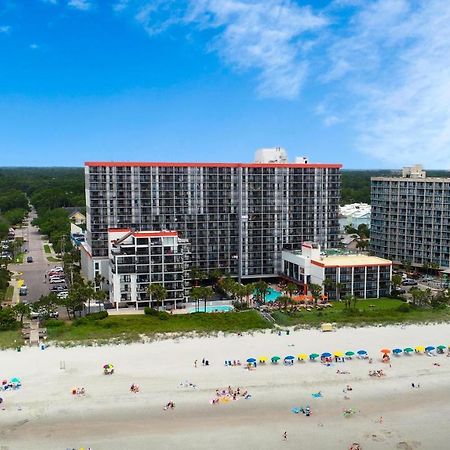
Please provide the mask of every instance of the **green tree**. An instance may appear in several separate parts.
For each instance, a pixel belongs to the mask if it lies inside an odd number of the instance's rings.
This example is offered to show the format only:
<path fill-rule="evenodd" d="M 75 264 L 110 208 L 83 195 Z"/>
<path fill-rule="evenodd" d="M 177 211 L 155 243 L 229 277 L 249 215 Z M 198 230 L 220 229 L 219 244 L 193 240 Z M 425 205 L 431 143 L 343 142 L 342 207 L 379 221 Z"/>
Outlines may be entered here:
<path fill-rule="evenodd" d="M 16 317 L 20 322 L 20 324 L 22 327 L 24 318 L 28 318 L 29 317 L 31 312 L 31 306 L 25 303 L 20 302 L 16 304 L 12 307 L 12 308 Z"/>
<path fill-rule="evenodd" d="M 195 283 L 195 286 L 198 286 L 201 281 L 206 279 L 208 277 L 207 276 L 204 271 L 203 271 L 198 267 L 195 266 L 191 268 L 191 279 L 193 279 Z"/>
<path fill-rule="evenodd" d="M 251 306 L 250 305 L 250 297 L 253 293 L 255 289 L 255 287 L 253 283 L 248 283 L 250 284 L 243 285 L 243 295 L 246 299 L 247 307 Z"/>
<path fill-rule="evenodd" d="M 150 301 L 152 302 L 154 298 L 156 301 L 157 308 L 159 311 L 160 306 L 159 306 L 161 301 L 162 304 L 167 297 L 167 292 L 166 288 L 162 285 L 158 283 L 151 283 L 153 284 L 149 284 L 147 288 L 147 292 L 150 296 Z"/>
<path fill-rule="evenodd" d="M 336 284 L 333 280 L 329 278 L 325 278 L 322 283 L 323 289 L 326 294 L 330 294 L 331 290 L 332 291 Z"/>
<path fill-rule="evenodd" d="M 202 287 L 197 286 L 192 288 L 190 293 L 190 297 L 194 299 L 196 307 L 196 310 L 198 313 L 199 309 L 199 303 L 200 301 L 203 297 L 203 291 Z"/>
<path fill-rule="evenodd" d="M 14 310 L 10 307 L 3 307 L 5 308 L 0 308 L 0 331 L 4 331 L 17 329 L 20 325 L 18 321 L 16 320 L 16 316 Z"/>
<path fill-rule="evenodd" d="M 269 293 L 270 292 L 268 283 L 264 281 L 261 280 L 255 283 L 255 291 L 257 299 L 262 303 L 265 303 L 265 299 L 266 297 Z"/>
<path fill-rule="evenodd" d="M 279 301 L 280 309 L 283 307 L 286 313 L 289 304 L 293 301 L 292 300 L 289 296 L 284 295 L 277 298 L 278 303 Z"/>
<path fill-rule="evenodd" d="M 337 300 L 341 301 L 341 296 L 344 291 L 345 291 L 346 285 L 346 284 L 341 282 L 337 282 L 336 285 L 336 292 Z"/>
<path fill-rule="evenodd" d="M 44 319 L 48 319 L 57 309 L 58 301 L 57 295 L 53 293 L 49 293 L 48 295 L 42 296 L 39 299 L 39 300 L 31 305 L 31 309 L 36 312 L 38 312 L 42 315 Z"/>
<path fill-rule="evenodd" d="M 322 286 L 313 283 L 309 285 L 309 289 L 313 298 L 314 302 L 315 307 L 316 306 L 321 296 L 322 292 Z"/>
<path fill-rule="evenodd" d="M 418 306 L 422 304 L 424 300 L 426 295 L 425 291 L 422 290 L 414 286 L 409 290 L 409 294 L 411 295 L 413 305 Z"/>
<path fill-rule="evenodd" d="M 204 312 L 208 311 L 207 310 L 207 301 L 211 300 L 213 298 L 214 294 L 212 287 L 208 286 L 206 287 L 202 287 L 202 297 L 204 301 Z"/>
<path fill-rule="evenodd" d="M 394 290 L 398 290 L 400 287 L 402 283 L 402 276 L 398 274 L 394 274 L 392 277 L 391 283 L 393 291 Z"/>

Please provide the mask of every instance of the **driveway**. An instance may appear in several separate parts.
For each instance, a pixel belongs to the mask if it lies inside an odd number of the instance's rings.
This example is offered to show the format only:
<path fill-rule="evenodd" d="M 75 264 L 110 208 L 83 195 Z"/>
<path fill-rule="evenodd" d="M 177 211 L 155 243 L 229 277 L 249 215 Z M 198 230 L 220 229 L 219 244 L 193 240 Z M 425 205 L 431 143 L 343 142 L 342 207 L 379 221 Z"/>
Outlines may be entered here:
<path fill-rule="evenodd" d="M 36 227 L 31 225 L 31 222 L 36 216 L 34 209 L 29 215 L 26 226 L 16 229 L 16 237 L 23 237 L 25 241 L 23 247 L 26 251 L 23 264 L 11 264 L 7 267 L 13 271 L 21 273 L 20 278 L 24 280 L 24 284 L 28 286 L 28 295 L 20 297 L 22 301 L 33 302 L 37 301 L 41 295 L 47 295 L 49 291 L 48 285 L 45 281 L 45 275 L 50 267 L 58 265 L 48 262 L 43 249 L 43 240 Z M 33 262 L 28 264 L 25 257 L 32 256 Z"/>

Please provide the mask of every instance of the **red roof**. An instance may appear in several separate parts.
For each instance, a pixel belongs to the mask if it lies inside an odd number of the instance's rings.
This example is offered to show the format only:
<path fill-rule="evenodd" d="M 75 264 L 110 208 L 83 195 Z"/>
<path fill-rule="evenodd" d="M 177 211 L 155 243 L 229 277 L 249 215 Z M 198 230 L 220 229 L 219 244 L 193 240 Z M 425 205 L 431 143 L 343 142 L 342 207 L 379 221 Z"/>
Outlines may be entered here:
<path fill-rule="evenodd" d="M 342 164 L 325 164 L 321 163 L 311 164 L 296 164 L 292 163 L 282 164 L 271 164 L 249 163 L 197 163 L 175 162 L 85 162 L 85 166 L 90 167 L 97 167 L 95 166 L 104 167 L 198 167 L 215 168 L 213 167 L 222 168 L 335 168 L 337 169 L 342 168 Z"/>

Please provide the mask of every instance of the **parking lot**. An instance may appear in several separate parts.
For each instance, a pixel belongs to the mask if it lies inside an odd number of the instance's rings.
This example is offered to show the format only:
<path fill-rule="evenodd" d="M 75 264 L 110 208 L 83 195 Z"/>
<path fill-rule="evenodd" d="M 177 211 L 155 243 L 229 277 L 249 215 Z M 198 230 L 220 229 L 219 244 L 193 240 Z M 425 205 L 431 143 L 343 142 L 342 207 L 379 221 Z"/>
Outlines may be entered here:
<path fill-rule="evenodd" d="M 36 213 L 32 211 L 24 227 L 16 229 L 16 238 L 21 236 L 24 240 L 23 248 L 26 252 L 23 264 L 10 264 L 9 269 L 21 274 L 19 278 L 24 280 L 24 285 L 28 286 L 28 295 L 20 297 L 22 301 L 26 301 L 31 303 L 39 300 L 40 296 L 48 294 L 48 286 L 45 280 L 45 275 L 52 265 L 48 262 L 43 249 L 43 240 L 36 227 L 31 225 L 31 221 L 36 217 Z M 26 257 L 30 255 L 33 259 L 33 263 L 26 263 Z"/>

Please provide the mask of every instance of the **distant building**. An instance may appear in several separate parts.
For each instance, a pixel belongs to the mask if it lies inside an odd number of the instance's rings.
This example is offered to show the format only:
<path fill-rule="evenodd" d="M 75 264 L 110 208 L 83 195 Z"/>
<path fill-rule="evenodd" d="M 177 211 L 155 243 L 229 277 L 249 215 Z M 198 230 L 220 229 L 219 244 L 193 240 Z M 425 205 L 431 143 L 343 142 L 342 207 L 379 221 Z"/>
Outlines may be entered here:
<path fill-rule="evenodd" d="M 108 233 L 109 251 L 109 266 L 110 300 L 118 307 L 122 304 L 128 304 L 133 305 L 137 308 L 146 306 L 157 307 L 156 299 L 151 300 L 147 290 L 150 284 L 160 284 L 167 290 L 167 298 L 158 305 L 166 309 L 182 308 L 188 299 L 190 286 L 190 245 L 187 240 L 181 239 L 176 231 L 133 231 L 129 229 L 109 229 Z"/>
<path fill-rule="evenodd" d="M 370 227 L 371 217 L 371 205 L 364 203 L 354 203 L 339 207 L 339 222 L 341 230 L 344 230 L 345 226 L 352 226 L 357 229 L 359 225 L 364 224 Z"/>
<path fill-rule="evenodd" d="M 450 264 L 450 178 L 428 177 L 420 165 L 408 168 L 404 168 L 401 177 L 372 177 L 371 182 L 371 200 L 372 206 L 371 229 L 371 242 L 370 247 L 374 254 L 391 259 L 397 263 L 407 262 L 415 266 L 431 263 L 437 264 L 442 268 L 448 268 Z"/>
<path fill-rule="evenodd" d="M 340 236 L 340 246 L 348 250 L 356 250 L 357 248 L 358 242 L 358 238 L 351 234 L 344 234 Z"/>
<path fill-rule="evenodd" d="M 67 207 L 65 208 L 69 215 L 69 220 L 76 225 L 79 225 L 86 224 L 86 217 L 78 208 L 72 207 Z"/>
<path fill-rule="evenodd" d="M 283 251 L 283 274 L 293 280 L 305 284 L 317 284 L 322 286 L 325 279 L 331 280 L 332 287 L 326 290 L 330 299 L 342 298 L 346 294 L 351 294 L 360 298 L 376 298 L 390 295 L 392 272 L 392 261 L 376 257 L 359 254 L 347 254 L 337 251 L 322 252 L 319 244 L 304 242 L 301 250 Z"/>

